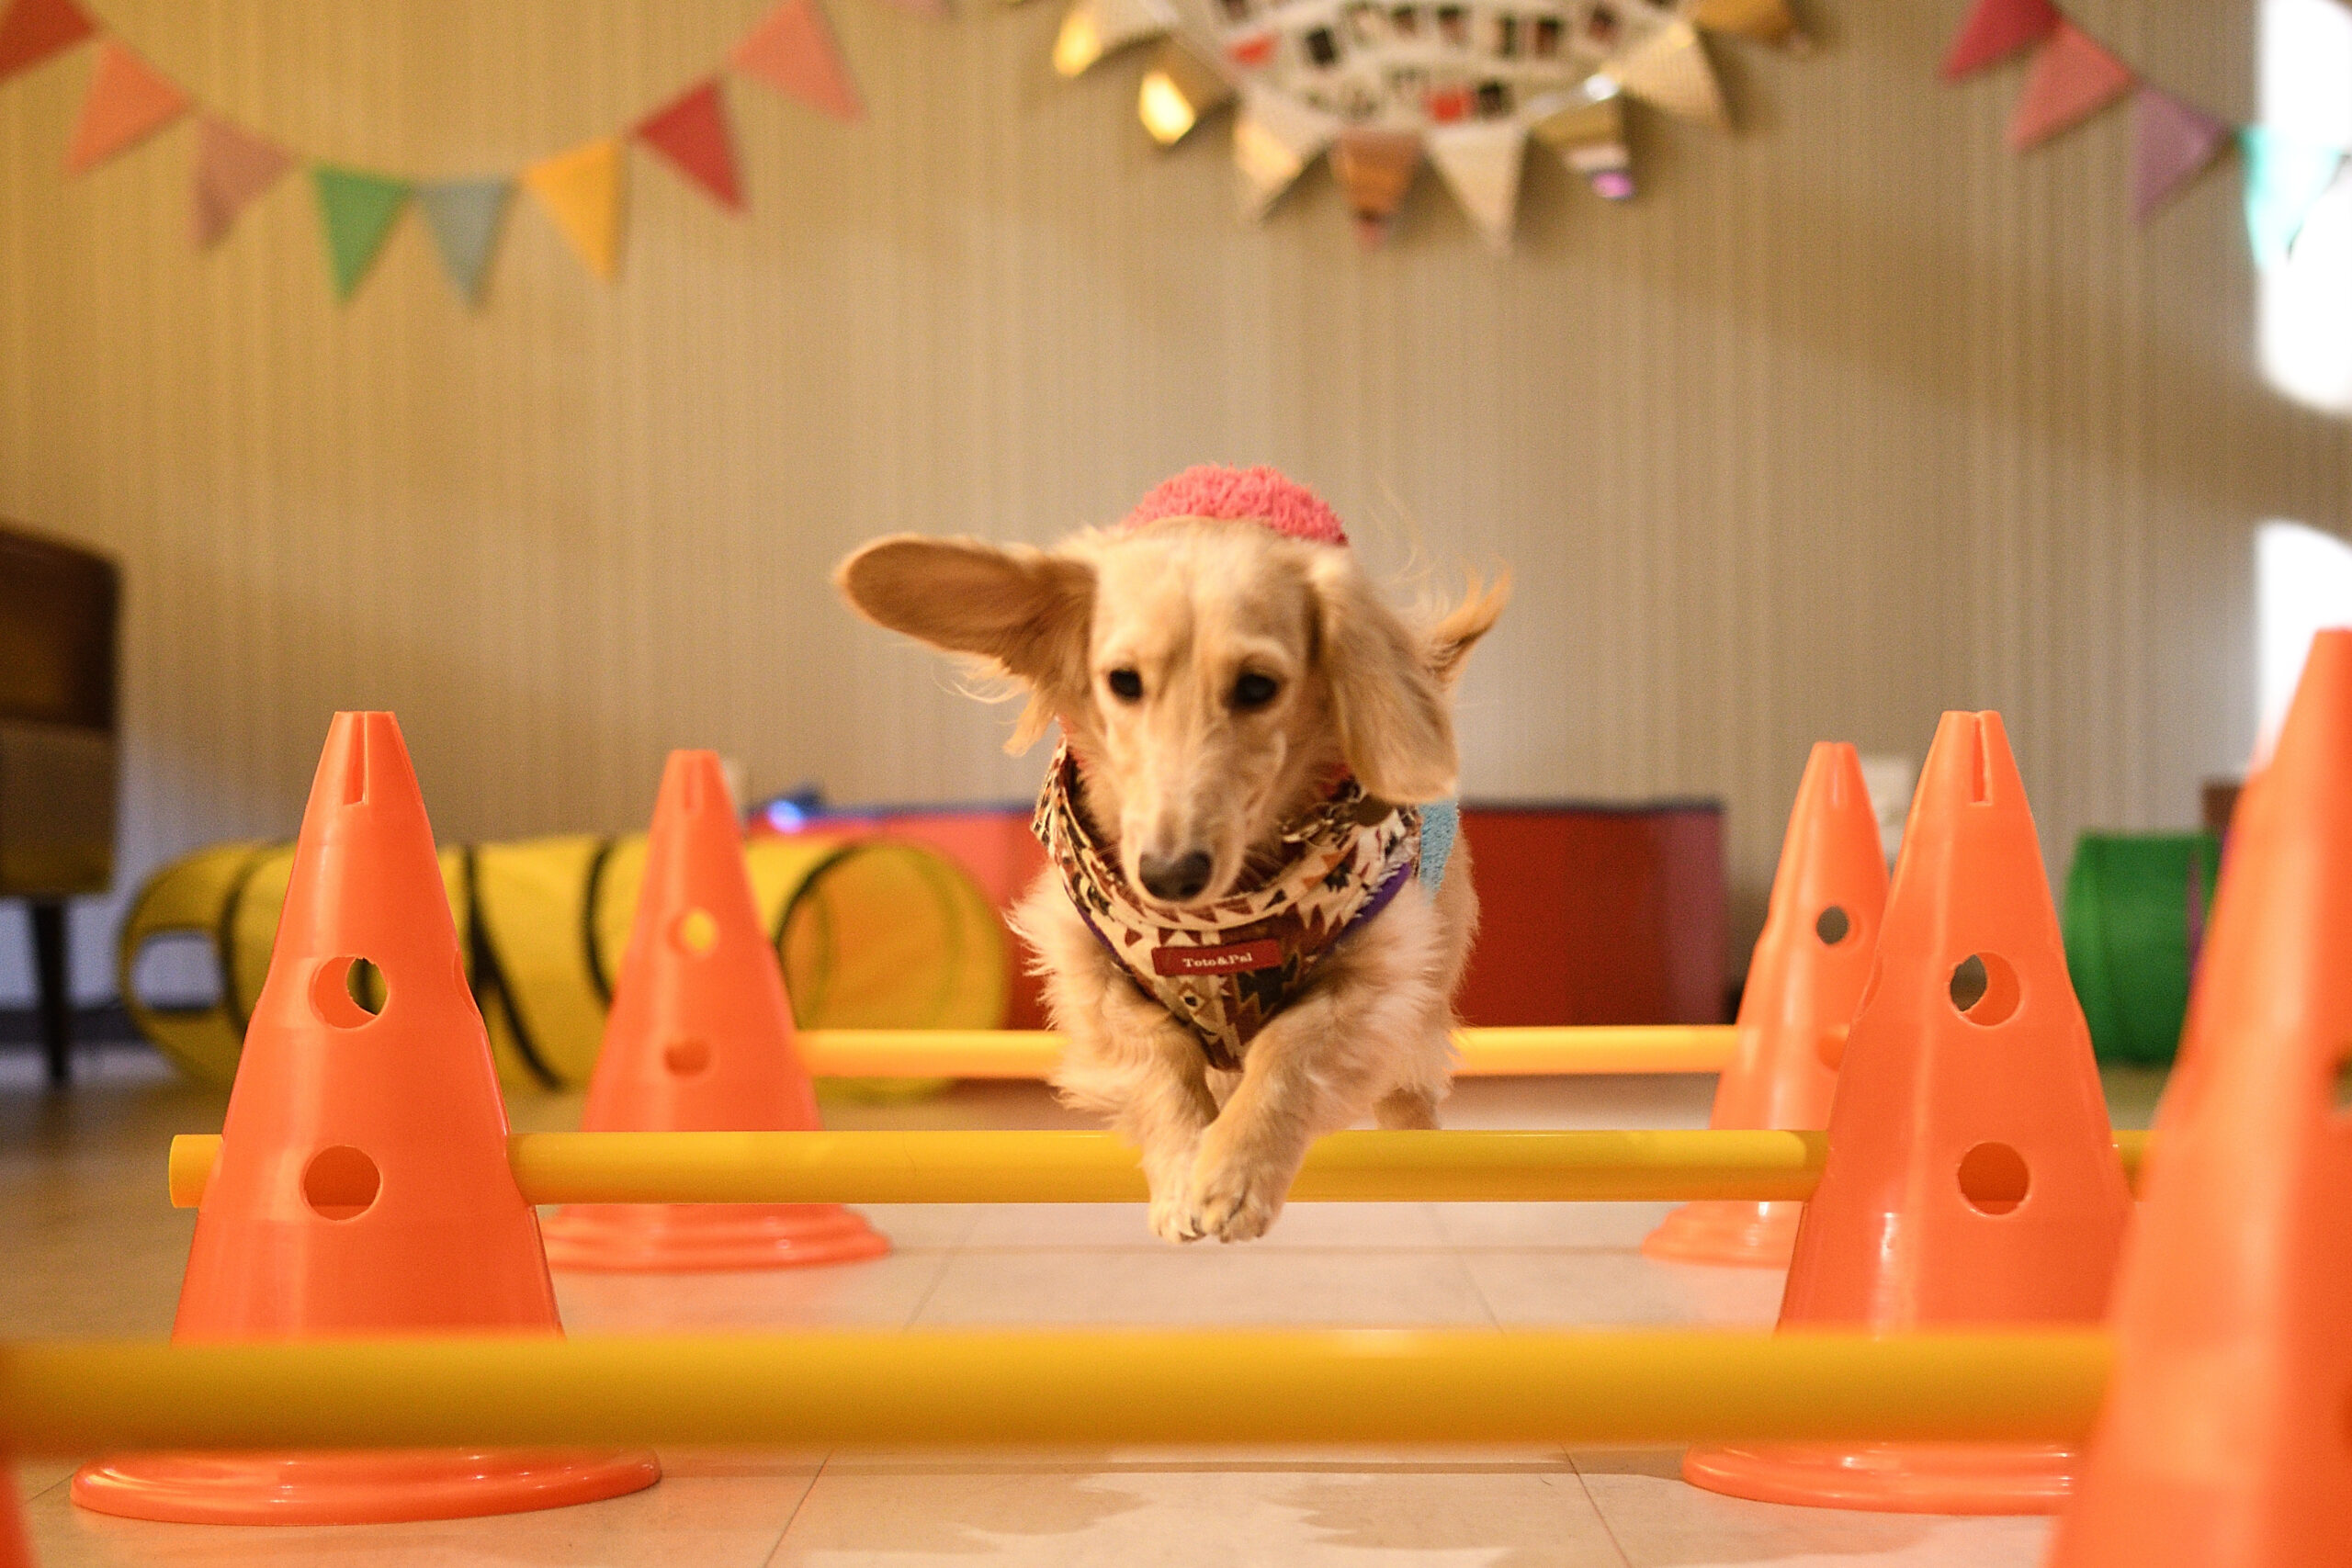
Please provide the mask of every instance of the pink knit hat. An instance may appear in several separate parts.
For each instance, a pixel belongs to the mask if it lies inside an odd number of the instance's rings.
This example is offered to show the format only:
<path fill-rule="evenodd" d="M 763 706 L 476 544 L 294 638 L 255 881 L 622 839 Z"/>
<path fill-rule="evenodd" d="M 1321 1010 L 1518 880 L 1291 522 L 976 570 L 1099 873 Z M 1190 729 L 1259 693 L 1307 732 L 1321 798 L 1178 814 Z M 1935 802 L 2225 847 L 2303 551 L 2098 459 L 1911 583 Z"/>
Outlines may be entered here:
<path fill-rule="evenodd" d="M 1122 527 L 1132 528 L 1166 518 L 1201 518 L 1258 522 L 1289 536 L 1309 542 L 1346 547 L 1349 542 L 1340 519 L 1315 493 L 1265 465 L 1240 469 L 1204 465 L 1190 468 L 1155 487 L 1125 519 Z"/>

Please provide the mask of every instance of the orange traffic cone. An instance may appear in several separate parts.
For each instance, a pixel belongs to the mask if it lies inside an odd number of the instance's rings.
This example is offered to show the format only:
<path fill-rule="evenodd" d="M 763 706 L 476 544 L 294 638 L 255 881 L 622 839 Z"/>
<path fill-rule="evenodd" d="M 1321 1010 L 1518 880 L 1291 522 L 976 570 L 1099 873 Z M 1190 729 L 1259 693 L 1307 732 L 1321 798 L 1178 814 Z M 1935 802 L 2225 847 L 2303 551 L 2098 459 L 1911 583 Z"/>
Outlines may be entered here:
<path fill-rule="evenodd" d="M 561 1333 L 533 1211 L 522 1199 L 507 1160 L 507 1124 L 483 1026 L 467 987 L 429 825 L 398 726 L 390 713 L 342 713 L 335 717 L 306 811 L 268 974 L 252 1016 L 212 1176 L 201 1203 L 173 1335 L 179 1341 L 457 1332 Z M 606 1498 L 650 1485 L 661 1474 L 652 1455 L 432 1451 L 372 1454 L 163 1454 L 115 1458 L 87 1465 L 73 1480 L 73 1500 L 99 1512 L 198 1523 L 364 1523 L 510 1512 Z"/>
<path fill-rule="evenodd" d="M 35 1568 L 36 1562 L 26 1530 L 15 1476 L 10 1467 L 0 1465 L 0 1568 Z"/>
<path fill-rule="evenodd" d="M 2096 1323 L 2102 1315 L 2131 1201 L 2113 1146 L 2084 1016 L 2071 988 L 2031 815 L 1997 714 L 1947 713 L 1928 756 L 1886 906 L 1883 930 L 1843 1059 L 1823 1179 L 1804 1210 L 1780 1319 L 1783 1330 L 1829 1326 L 1880 1331 Z M 2077 1456 L 2057 1446 L 1694 1449 L 1684 1460 L 1685 1477 L 1712 1490 L 1775 1502 L 1923 1512 L 2029 1512 L 2053 1509 L 2068 1493 Z"/>
<path fill-rule="evenodd" d="M 791 1014 L 775 954 L 759 920 L 732 806 L 718 759 L 709 751 L 675 751 L 668 760 L 649 843 L 642 891 L 582 1120 L 584 1131 L 809 1131 L 820 1128 L 810 1081 L 795 1051 Z M 690 1271 L 756 1269 L 854 1260 L 885 1254 L 889 1244 L 852 1211 L 832 1204 L 683 1205 L 574 1205 L 560 1211 L 547 1225 L 548 1257 L 558 1269 L 617 1271 Z"/>
<path fill-rule="evenodd" d="M 1827 1125 L 1846 1036 L 1877 942 L 1888 882 L 1878 827 L 1853 745 L 1821 741 L 1812 748 L 1790 819 L 1762 932 L 1756 944 L 1739 1010 L 1734 1059 L 1720 1078 L 1709 1125 L 1720 1129 L 1818 1129 Z M 1797 1201 L 1701 1201 L 1676 1209 L 1642 1244 L 1645 1255 L 1675 1261 L 1783 1267 L 1790 1261 L 1804 1204 Z"/>
<path fill-rule="evenodd" d="M 2239 806 L 2176 1071 L 2159 1111 L 2139 1218 L 2121 1269 L 2113 1319 L 2116 1363 L 2081 1492 L 2057 1530 L 2053 1568 L 2335 1568 L 2352 1560 L 2352 1118 L 2337 1100 L 2352 1034 L 2352 629 L 2318 636 L 2271 761 Z"/>

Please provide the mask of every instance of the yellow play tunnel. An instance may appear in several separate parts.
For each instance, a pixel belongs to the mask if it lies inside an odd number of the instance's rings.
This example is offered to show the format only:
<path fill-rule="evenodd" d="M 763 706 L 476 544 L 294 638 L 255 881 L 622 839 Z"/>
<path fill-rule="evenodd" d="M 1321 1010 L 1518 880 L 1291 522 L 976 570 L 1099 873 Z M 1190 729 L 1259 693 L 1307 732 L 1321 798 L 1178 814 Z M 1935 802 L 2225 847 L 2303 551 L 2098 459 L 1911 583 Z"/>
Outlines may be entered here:
<path fill-rule="evenodd" d="M 983 894 L 960 867 L 937 852 L 901 840 L 794 835 L 752 840 L 745 852 L 762 919 L 774 935 L 798 1022 L 808 1029 L 993 1029 L 1004 1021 L 1008 971 L 1003 929 Z M 593 1066 L 643 877 L 643 836 L 575 836 L 443 849 L 440 864 L 471 987 L 483 1014 L 502 1079 L 512 1086 L 566 1087 L 584 1084 Z M 133 1022 L 164 1054 L 198 1078 L 224 1084 L 232 1079 L 253 1004 L 266 976 L 294 853 L 291 844 L 233 843 L 211 847 L 158 870 L 142 886 L 124 922 L 119 947 L 119 988 Z"/>

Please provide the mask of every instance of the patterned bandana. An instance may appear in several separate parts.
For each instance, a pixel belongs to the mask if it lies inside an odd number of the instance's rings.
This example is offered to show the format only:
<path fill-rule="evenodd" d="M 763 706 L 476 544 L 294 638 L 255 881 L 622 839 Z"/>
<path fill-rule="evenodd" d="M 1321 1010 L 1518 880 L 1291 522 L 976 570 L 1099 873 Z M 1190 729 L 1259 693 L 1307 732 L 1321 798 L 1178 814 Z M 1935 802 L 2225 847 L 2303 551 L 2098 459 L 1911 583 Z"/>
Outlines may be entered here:
<path fill-rule="evenodd" d="M 1131 891 L 1115 862 L 1101 852 L 1075 803 L 1078 764 L 1065 742 L 1048 773 L 1032 824 L 1082 919 L 1140 987 L 1196 1033 L 1211 1066 L 1237 1072 L 1249 1042 L 1305 985 L 1323 957 L 1345 936 L 1378 913 L 1415 873 L 1421 855 L 1422 808 L 1372 802 L 1351 776 L 1281 832 L 1282 863 L 1255 885 L 1209 905 L 1179 907 L 1144 901 Z"/>

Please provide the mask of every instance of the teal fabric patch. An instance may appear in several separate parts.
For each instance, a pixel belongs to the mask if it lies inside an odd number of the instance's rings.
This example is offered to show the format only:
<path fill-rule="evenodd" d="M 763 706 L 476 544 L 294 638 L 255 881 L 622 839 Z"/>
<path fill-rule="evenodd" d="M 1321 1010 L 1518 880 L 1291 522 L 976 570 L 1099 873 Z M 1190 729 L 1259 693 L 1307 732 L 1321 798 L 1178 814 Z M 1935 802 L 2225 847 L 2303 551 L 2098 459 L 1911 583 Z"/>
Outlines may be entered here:
<path fill-rule="evenodd" d="M 1461 806 L 1457 797 L 1421 807 L 1421 832 L 1419 881 L 1426 892 L 1434 895 L 1443 877 L 1458 835 Z"/>

